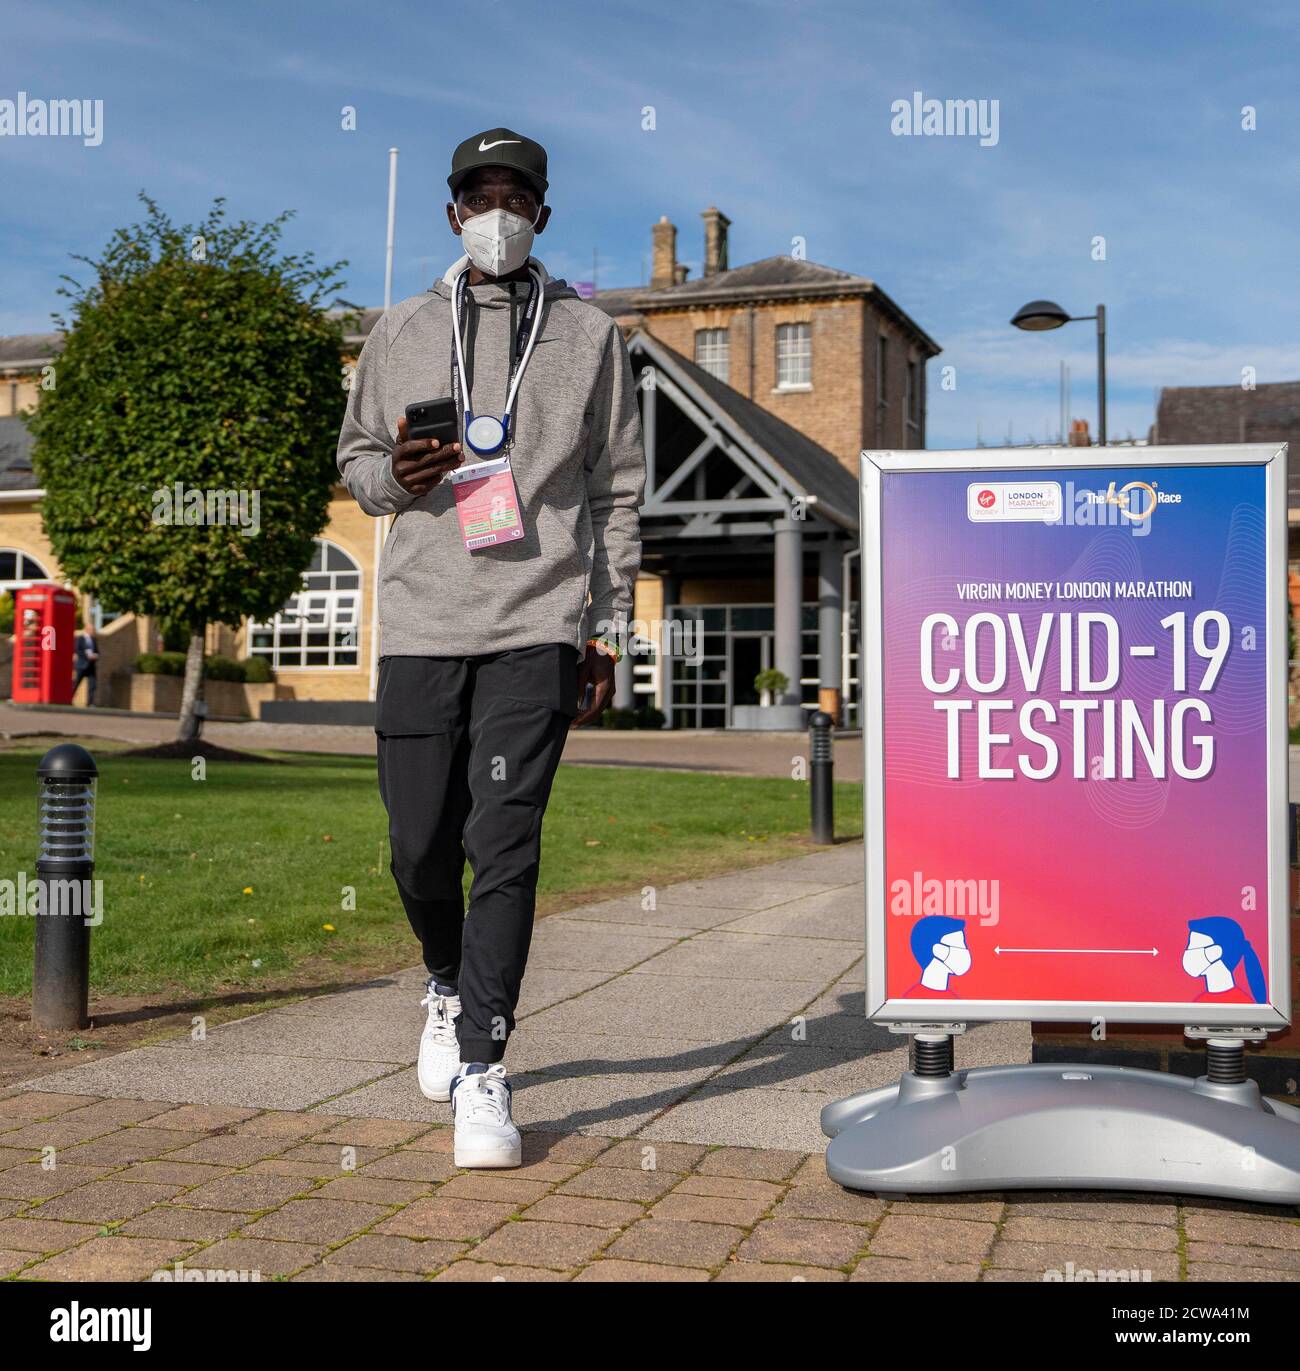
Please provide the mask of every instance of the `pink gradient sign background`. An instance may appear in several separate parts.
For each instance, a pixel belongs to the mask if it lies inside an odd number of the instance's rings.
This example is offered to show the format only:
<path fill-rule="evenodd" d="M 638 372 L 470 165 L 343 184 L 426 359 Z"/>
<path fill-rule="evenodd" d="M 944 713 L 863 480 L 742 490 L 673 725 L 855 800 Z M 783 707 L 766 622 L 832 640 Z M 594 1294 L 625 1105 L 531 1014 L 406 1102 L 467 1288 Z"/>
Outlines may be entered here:
<path fill-rule="evenodd" d="M 1263 467 L 1224 465 L 1076 471 L 888 472 L 882 476 L 884 805 L 886 896 L 886 990 L 889 999 L 930 998 L 1039 1002 L 1202 1004 L 1214 999 L 1256 1002 L 1239 965 L 1230 996 L 1213 996 L 1181 967 L 1190 919 L 1224 915 L 1236 921 L 1268 974 L 1266 493 Z M 1207 694 L 1198 691 L 1204 665 L 1189 649 L 1187 694 L 1209 704 L 1214 721 L 1189 720 L 1188 732 L 1215 738 L 1215 765 L 1204 779 L 1151 778 L 1140 765 L 1135 779 L 1074 779 L 1071 720 L 1039 727 L 1057 741 L 1062 761 L 1051 778 L 978 779 L 973 719 L 962 717 L 961 779 L 947 779 L 947 721 L 935 699 L 981 699 L 963 683 L 949 696 L 935 696 L 921 682 L 921 623 L 929 613 L 948 612 L 961 624 L 978 611 L 1020 615 L 1032 646 L 1044 613 L 1106 611 L 1119 622 L 1122 667 L 1118 685 L 1107 697 L 1132 699 L 1149 728 L 1154 700 L 1175 701 L 1170 633 L 1159 621 L 1179 609 L 1191 619 L 1206 608 L 1222 611 L 1231 622 L 1231 645 L 1219 678 Z M 1111 527 L 968 520 L 967 495 L 971 483 L 1059 481 L 1062 491 L 1105 490 L 1112 477 L 1118 486 L 1140 479 L 1181 500 L 1154 508 L 1147 535 L 1135 537 L 1127 519 Z M 919 911 L 890 912 L 895 881 L 914 887 L 917 872 L 925 879 L 997 881 L 997 922 L 964 919 L 971 969 L 950 979 L 946 997 L 917 989 L 921 968 L 909 944 Z M 959 583 L 1120 581 L 1191 580 L 1191 598 L 971 601 L 958 597 Z M 1102 698 L 1061 692 L 1054 635 L 1043 680 L 1031 696 L 1014 666 L 1001 700 Z M 992 748 L 993 766 L 1011 766 L 1026 747 L 1013 714 L 999 716 L 993 731 L 1013 733 L 1012 744 Z M 962 664 L 961 645 L 934 653 L 937 674 Z M 1099 720 L 1089 719 L 1088 758 L 1101 752 Z M 1155 657 L 1130 657 L 1133 644 L 1156 646 Z M 1246 627 L 1255 629 L 1255 650 L 1242 649 Z"/>

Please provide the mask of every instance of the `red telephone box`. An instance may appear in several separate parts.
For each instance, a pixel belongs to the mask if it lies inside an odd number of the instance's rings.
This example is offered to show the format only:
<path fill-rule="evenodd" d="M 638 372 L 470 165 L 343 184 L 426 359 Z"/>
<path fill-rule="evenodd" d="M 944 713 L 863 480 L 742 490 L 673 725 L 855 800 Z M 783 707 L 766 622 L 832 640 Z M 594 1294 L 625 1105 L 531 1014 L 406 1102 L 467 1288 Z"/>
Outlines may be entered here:
<path fill-rule="evenodd" d="M 74 650 L 76 627 L 77 597 L 72 591 L 48 583 L 29 586 L 15 591 L 14 642 L 12 698 L 15 703 L 43 703 L 70 704 L 72 699 Z"/>

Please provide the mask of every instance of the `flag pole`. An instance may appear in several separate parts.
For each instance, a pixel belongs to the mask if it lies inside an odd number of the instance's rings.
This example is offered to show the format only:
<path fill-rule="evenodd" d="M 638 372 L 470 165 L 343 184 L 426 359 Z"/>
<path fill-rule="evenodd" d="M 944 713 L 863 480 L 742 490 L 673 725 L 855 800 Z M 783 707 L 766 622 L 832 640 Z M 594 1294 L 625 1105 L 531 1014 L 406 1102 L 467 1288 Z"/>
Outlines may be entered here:
<path fill-rule="evenodd" d="M 389 172 L 387 226 L 385 283 L 384 306 L 386 311 L 392 304 L 392 284 L 395 230 L 395 217 L 398 149 L 394 147 L 389 149 Z"/>
<path fill-rule="evenodd" d="M 381 515 L 374 520 L 374 531 L 369 683 L 368 699 L 372 701 L 376 699 L 380 639 L 379 628 L 379 589 L 382 552 L 389 520 Z M 392 146 L 389 150 L 389 170 L 384 297 L 385 313 L 391 306 L 394 251 L 398 148 Z"/>

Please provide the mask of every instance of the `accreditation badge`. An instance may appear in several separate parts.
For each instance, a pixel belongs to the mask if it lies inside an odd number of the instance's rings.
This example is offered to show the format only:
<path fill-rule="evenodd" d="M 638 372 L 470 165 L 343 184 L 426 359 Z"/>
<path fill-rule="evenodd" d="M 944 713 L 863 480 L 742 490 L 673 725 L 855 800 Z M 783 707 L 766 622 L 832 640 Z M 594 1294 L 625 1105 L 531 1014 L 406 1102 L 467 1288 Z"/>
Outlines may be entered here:
<path fill-rule="evenodd" d="M 466 549 L 471 552 L 524 537 L 521 511 L 508 455 L 493 460 L 471 463 L 452 471 L 450 475 L 461 532 Z"/>

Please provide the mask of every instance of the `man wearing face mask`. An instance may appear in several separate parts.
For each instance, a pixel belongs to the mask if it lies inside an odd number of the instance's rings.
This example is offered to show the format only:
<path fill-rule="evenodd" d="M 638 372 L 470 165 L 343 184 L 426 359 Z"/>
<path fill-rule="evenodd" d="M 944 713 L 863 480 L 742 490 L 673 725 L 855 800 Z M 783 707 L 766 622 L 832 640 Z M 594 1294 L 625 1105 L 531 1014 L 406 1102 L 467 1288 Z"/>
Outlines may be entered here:
<path fill-rule="evenodd" d="M 516 1167 L 522 1159 L 503 1060 L 532 933 L 542 818 L 569 726 L 597 717 L 610 701 L 640 558 L 639 523 L 645 467 L 633 376 L 622 336 L 614 322 L 548 273 L 530 249 L 549 221 L 546 153 L 538 143 L 499 127 L 463 141 L 453 154 L 446 222 L 466 252 L 429 291 L 392 306 L 372 330 L 357 364 L 337 453 L 343 480 L 366 513 L 396 516 L 384 548 L 380 589 L 381 656 L 376 711 L 380 792 L 388 812 L 393 874 L 428 972 L 417 1075 L 426 1097 L 453 1102 L 455 1163 L 467 1167 Z M 460 442 L 408 438 L 405 406 L 451 395 L 456 401 Z M 473 877 L 466 913 L 461 886 L 467 858 Z"/>
<path fill-rule="evenodd" d="M 950 985 L 951 979 L 963 976 L 970 970 L 973 961 L 965 939 L 965 920 L 941 915 L 932 915 L 920 919 L 913 927 L 910 938 L 912 954 L 922 972 L 921 979 L 905 993 L 905 998 L 958 998 L 956 989 Z"/>

